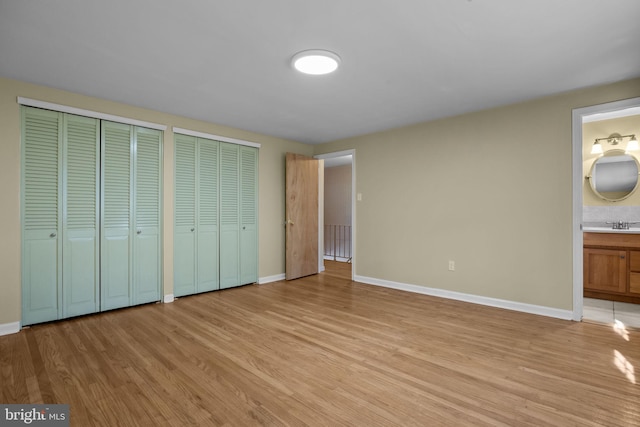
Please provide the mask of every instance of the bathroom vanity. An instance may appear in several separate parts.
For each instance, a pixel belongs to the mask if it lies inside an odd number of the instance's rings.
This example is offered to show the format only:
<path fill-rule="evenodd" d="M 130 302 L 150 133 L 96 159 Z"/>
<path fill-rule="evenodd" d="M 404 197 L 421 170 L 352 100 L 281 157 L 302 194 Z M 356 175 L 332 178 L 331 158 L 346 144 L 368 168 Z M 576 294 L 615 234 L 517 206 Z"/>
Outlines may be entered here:
<path fill-rule="evenodd" d="M 583 259 L 584 297 L 635 303 L 640 304 L 640 229 L 634 232 L 627 230 L 605 232 L 601 230 L 589 232 L 586 228 L 583 237 Z"/>

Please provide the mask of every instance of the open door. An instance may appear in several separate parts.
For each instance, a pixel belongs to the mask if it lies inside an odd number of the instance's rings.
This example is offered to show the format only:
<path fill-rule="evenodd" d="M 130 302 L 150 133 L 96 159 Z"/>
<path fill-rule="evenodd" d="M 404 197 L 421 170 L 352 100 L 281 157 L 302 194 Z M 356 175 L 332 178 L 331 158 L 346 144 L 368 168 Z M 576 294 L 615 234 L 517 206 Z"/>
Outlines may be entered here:
<path fill-rule="evenodd" d="M 286 269 L 285 273 L 286 281 L 318 273 L 318 175 L 319 161 L 310 157 L 292 153 L 286 153 Z"/>

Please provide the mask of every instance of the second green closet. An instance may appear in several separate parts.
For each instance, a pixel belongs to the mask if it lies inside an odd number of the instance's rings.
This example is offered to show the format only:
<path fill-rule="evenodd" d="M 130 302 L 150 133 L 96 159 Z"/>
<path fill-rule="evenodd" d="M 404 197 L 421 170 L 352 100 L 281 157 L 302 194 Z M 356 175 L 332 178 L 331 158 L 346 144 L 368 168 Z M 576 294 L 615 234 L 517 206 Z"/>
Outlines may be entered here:
<path fill-rule="evenodd" d="M 182 296 L 248 284 L 257 282 L 257 182 L 258 152 L 257 148 L 222 142 L 211 139 L 175 133 L 175 172 L 174 251 L 174 296 Z"/>

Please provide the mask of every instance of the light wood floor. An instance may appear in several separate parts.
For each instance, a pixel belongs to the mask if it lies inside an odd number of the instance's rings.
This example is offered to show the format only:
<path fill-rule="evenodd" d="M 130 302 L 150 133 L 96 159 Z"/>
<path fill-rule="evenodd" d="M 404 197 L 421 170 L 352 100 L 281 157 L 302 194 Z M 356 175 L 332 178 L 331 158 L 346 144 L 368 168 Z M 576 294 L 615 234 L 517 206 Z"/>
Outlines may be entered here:
<path fill-rule="evenodd" d="M 640 333 L 585 323 L 576 323 L 413 294 L 351 282 L 349 269 L 341 264 L 325 273 L 295 281 L 250 286 L 180 299 L 171 304 L 148 305 L 32 327 L 17 334 L 0 337 L 0 403 L 69 403 L 72 425 L 154 425 L 161 426 L 214 425 L 237 426 L 267 425 L 356 426 L 640 426 L 640 363 Z"/>

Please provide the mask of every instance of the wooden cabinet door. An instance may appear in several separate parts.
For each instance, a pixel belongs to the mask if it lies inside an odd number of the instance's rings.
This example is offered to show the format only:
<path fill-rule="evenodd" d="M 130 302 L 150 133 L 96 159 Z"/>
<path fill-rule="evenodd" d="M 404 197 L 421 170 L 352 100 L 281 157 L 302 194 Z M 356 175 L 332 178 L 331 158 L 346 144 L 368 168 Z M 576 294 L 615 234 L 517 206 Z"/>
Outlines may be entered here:
<path fill-rule="evenodd" d="M 640 251 L 630 251 L 629 254 L 630 259 L 629 260 L 629 292 L 632 294 L 640 294 Z"/>
<path fill-rule="evenodd" d="M 584 288 L 587 290 L 613 292 L 623 293 L 626 291 L 627 275 L 627 261 L 626 256 L 627 252 L 623 250 L 607 249 L 597 249 L 585 248 L 583 253 L 584 257 Z"/>

